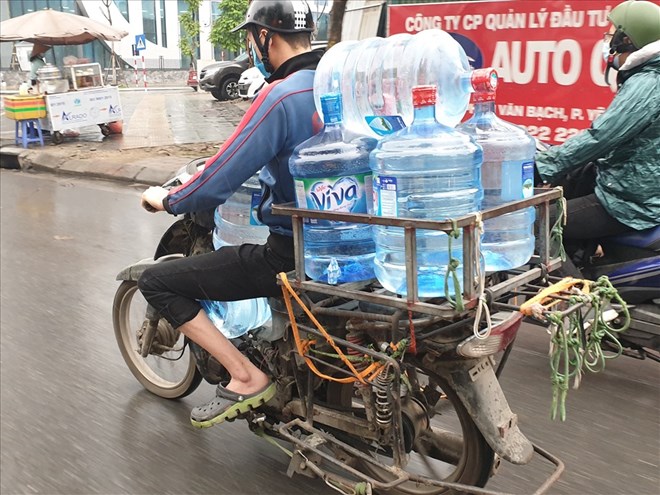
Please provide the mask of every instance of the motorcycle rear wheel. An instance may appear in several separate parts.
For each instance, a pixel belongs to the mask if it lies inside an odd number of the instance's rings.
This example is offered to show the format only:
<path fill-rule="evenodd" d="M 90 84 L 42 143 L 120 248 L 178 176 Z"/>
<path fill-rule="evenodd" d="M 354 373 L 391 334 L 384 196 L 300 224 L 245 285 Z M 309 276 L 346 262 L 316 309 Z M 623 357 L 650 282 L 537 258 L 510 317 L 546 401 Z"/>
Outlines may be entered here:
<path fill-rule="evenodd" d="M 160 320 L 158 327 L 163 336 L 169 338 L 172 349 L 161 353 L 152 353 L 143 358 L 138 351 L 137 334 L 143 322 L 147 304 L 139 292 L 135 281 L 123 281 L 116 291 L 113 306 L 113 323 L 116 339 L 123 358 L 135 378 L 148 390 L 158 396 L 169 399 L 175 399 L 187 396 L 197 388 L 202 380 L 202 376 L 197 369 L 194 357 L 188 346 L 184 336 L 172 328 L 164 319 Z"/>
<path fill-rule="evenodd" d="M 418 370 L 428 376 L 442 396 L 435 405 L 436 415 L 431 419 L 430 427 L 421 435 L 409 454 L 409 462 L 403 469 L 411 473 L 443 481 L 479 487 L 484 487 L 492 473 L 495 455 L 456 394 L 450 386 L 436 374 L 428 370 Z M 387 492 L 387 495 L 455 495 L 462 493 L 445 488 L 420 484 L 410 480 Z M 380 481 L 387 482 L 395 479 L 392 474 L 368 462 L 361 462 L 362 469 Z M 381 462 L 391 461 L 391 456 L 376 455 Z M 406 418 L 404 418 L 404 434 L 406 429 Z M 448 443 L 454 444 L 447 448 Z"/>

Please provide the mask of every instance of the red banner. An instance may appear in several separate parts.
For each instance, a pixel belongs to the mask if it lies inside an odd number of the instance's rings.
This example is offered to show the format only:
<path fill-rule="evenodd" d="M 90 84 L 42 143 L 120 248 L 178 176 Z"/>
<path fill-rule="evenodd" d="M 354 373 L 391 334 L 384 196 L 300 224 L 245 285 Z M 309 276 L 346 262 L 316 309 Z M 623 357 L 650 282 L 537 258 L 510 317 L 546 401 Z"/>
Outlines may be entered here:
<path fill-rule="evenodd" d="M 610 26 L 607 18 L 609 11 L 619 3 L 596 0 L 579 0 L 568 3 L 561 1 L 507 1 L 396 5 L 389 6 L 389 34 L 405 32 L 414 33 L 425 29 L 438 28 L 449 32 L 463 46 L 474 68 L 492 67 L 497 70 L 500 80 L 497 96 L 497 112 L 503 118 L 526 127 L 531 134 L 546 142 L 559 143 L 588 126 L 609 104 L 613 97 L 613 89 L 607 86 L 604 80 L 605 63 L 602 56 L 603 36 Z M 613 70 L 610 75 L 610 83 L 617 78 Z"/>

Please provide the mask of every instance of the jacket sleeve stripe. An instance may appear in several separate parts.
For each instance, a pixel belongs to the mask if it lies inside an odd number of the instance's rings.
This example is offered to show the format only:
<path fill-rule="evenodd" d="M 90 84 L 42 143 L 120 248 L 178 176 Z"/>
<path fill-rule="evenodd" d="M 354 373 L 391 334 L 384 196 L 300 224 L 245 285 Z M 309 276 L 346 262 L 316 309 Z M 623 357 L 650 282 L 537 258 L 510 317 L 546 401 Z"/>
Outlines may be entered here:
<path fill-rule="evenodd" d="M 203 169 L 199 170 L 189 181 L 171 190 L 168 196 L 168 198 L 196 184 L 192 191 L 180 198 L 173 201 L 170 200 L 170 204 L 174 204 L 186 197 L 193 191 L 197 189 L 202 184 L 196 185 L 199 178 L 206 170 L 213 166 L 220 157 L 234 142 L 239 136 L 253 117 L 260 109 L 261 105 L 268 94 L 279 82 L 278 80 L 275 84 L 268 85 L 257 95 L 257 99 L 250 106 L 237 127 L 231 135 L 223 144 L 218 152 L 207 160 Z M 279 101 L 270 107 L 265 115 L 267 115 Z"/>
<path fill-rule="evenodd" d="M 169 205 L 171 207 L 192 194 L 206 183 L 220 170 L 227 164 L 236 153 L 240 151 L 243 146 L 250 137 L 259 127 L 264 120 L 277 105 L 286 98 L 299 94 L 312 91 L 311 87 L 305 89 L 289 93 L 283 96 L 273 103 L 264 113 L 254 127 L 243 139 L 233 151 L 225 160 L 218 164 L 218 159 L 223 152 L 230 146 L 237 137 L 239 133 L 234 133 L 217 154 L 213 157 L 213 161 L 210 166 L 207 164 L 204 169 L 196 174 L 192 180 L 176 189 L 175 192 L 181 191 L 194 182 L 194 187 L 189 188 L 187 192 L 180 197 L 173 200 L 170 196 Z M 240 130 L 243 130 L 249 120 L 247 117 L 251 117 L 259 109 L 257 108 L 241 122 Z M 208 176 L 202 180 L 198 180 L 200 176 L 210 168 L 215 168 Z"/>
<path fill-rule="evenodd" d="M 174 190 L 168 195 L 169 199 L 169 206 L 173 206 L 189 196 L 205 184 L 220 170 L 228 163 L 237 152 L 239 152 L 245 143 L 259 127 L 264 120 L 281 101 L 291 96 L 312 91 L 311 87 L 289 93 L 284 95 L 272 104 L 263 114 L 252 130 L 248 133 L 229 156 L 222 162 L 218 164 L 219 159 L 234 142 L 245 128 L 251 119 L 260 109 L 260 105 L 264 101 L 257 101 L 252 105 L 234 133 L 225 143 L 215 156 L 208 161 L 203 170 L 197 173 L 190 181 Z M 173 200 L 172 195 L 183 191 L 187 188 L 187 193 Z M 265 88 L 269 90 L 263 94 L 263 100 L 267 97 L 270 90 L 278 84 L 276 83 Z M 199 180 L 203 173 L 212 168 L 215 169 L 202 180 Z M 262 100 L 262 91 L 257 98 Z"/>

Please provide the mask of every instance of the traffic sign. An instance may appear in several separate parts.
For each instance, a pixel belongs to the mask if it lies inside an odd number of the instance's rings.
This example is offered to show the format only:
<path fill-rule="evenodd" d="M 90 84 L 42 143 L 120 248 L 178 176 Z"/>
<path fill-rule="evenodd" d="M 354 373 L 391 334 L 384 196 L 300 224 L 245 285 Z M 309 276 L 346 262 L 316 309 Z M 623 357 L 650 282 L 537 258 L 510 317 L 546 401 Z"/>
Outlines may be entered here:
<path fill-rule="evenodd" d="M 146 49 L 146 39 L 145 34 L 135 35 L 135 47 L 137 52 L 139 52 Z"/>

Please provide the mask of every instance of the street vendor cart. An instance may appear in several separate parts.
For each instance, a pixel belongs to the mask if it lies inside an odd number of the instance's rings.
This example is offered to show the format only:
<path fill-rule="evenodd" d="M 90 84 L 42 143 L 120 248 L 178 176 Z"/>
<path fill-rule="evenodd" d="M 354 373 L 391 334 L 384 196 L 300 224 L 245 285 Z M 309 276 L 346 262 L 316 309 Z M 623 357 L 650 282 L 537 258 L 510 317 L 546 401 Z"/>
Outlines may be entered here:
<path fill-rule="evenodd" d="M 122 120 L 122 112 L 117 88 L 104 86 L 100 64 L 79 64 L 67 66 L 63 75 L 56 66 L 47 65 L 37 71 L 39 83 L 38 93 L 44 95 L 46 106 L 46 117 L 41 120 L 43 129 L 51 131 L 55 143 L 61 142 L 63 137 L 62 131 L 90 125 L 100 125 L 102 134 L 107 135 L 111 132 L 107 124 Z M 127 31 L 119 30 L 86 17 L 48 9 L 32 12 L 0 22 L 0 42 L 27 41 L 48 46 L 59 45 L 75 45 L 87 43 L 95 40 L 118 41 L 128 35 Z"/>
<path fill-rule="evenodd" d="M 48 92 L 48 80 L 44 84 L 45 88 L 46 116 L 41 122 L 42 128 L 52 132 L 53 143 L 58 144 L 63 141 L 62 131 L 88 126 L 99 125 L 102 134 L 108 136 L 111 132 L 108 124 L 123 120 L 122 108 L 117 87 L 103 85 L 103 79 L 100 65 L 96 63 L 88 64 L 70 65 L 67 69 L 69 91 L 63 92 Z"/>

